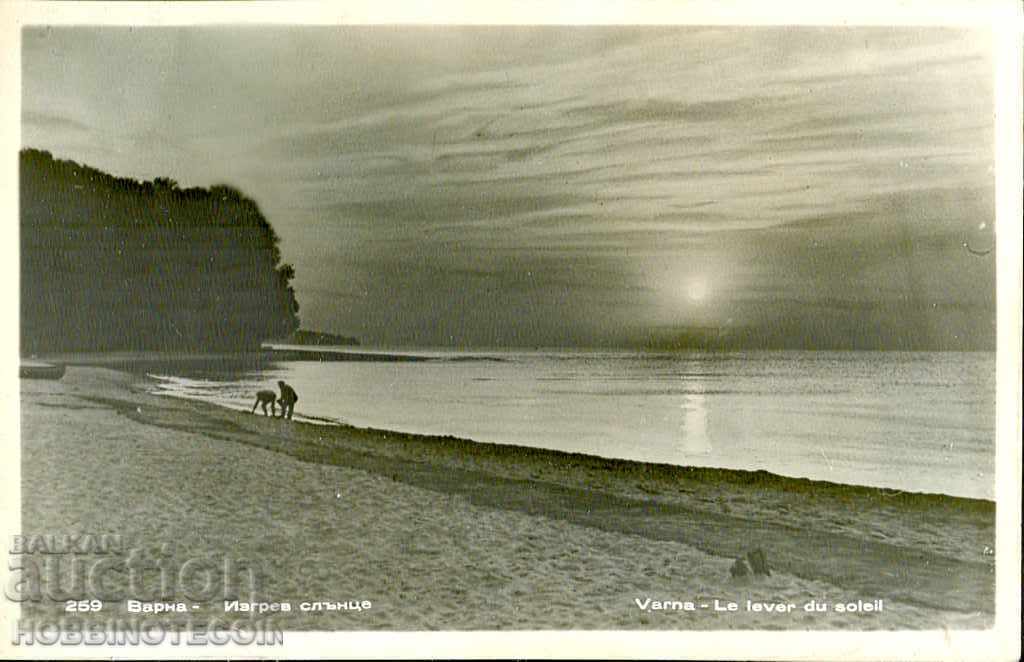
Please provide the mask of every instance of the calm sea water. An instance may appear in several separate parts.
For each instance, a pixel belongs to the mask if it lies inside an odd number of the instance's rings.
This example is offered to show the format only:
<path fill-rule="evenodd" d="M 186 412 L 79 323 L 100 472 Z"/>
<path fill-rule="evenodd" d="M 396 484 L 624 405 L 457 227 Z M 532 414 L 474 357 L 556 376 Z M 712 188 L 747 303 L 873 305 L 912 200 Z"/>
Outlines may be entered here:
<path fill-rule="evenodd" d="M 601 456 L 671 464 L 766 470 L 785 475 L 906 490 L 994 498 L 995 354 L 989 353 L 806 352 L 759 352 L 724 354 L 650 354 L 615 352 L 496 352 L 478 353 L 414 352 L 437 359 L 426 363 L 302 362 L 279 363 L 259 373 L 156 375 L 155 391 L 248 410 L 258 389 L 274 387 L 279 378 L 291 383 L 300 395 L 296 415 L 409 432 L 453 435 L 481 441 L 548 448 Z"/>

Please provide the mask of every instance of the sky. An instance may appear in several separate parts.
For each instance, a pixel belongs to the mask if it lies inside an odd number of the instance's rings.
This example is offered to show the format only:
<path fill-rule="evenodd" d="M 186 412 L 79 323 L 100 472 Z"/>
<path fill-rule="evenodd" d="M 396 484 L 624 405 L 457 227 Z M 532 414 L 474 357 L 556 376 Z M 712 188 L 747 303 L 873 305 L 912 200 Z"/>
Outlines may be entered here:
<path fill-rule="evenodd" d="M 229 183 L 255 199 L 281 238 L 284 259 L 296 267 L 295 285 L 303 327 L 358 336 L 367 345 L 473 347 L 681 347 L 713 340 L 723 346 L 980 349 L 994 346 L 995 267 L 994 246 L 993 67 L 989 33 L 942 28 L 760 27 L 254 27 L 33 27 L 22 33 L 22 143 L 117 175 L 145 179 L 167 175 L 186 187 Z"/>

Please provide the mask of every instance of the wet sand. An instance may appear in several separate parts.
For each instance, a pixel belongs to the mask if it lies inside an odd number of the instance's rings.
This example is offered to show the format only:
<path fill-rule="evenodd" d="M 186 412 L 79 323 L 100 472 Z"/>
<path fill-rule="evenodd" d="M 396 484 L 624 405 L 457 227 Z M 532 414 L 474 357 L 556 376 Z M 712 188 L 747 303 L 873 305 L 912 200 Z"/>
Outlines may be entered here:
<path fill-rule="evenodd" d="M 988 627 L 993 619 L 994 504 L 986 501 L 839 485 L 749 472 L 655 465 L 444 438 L 280 420 L 148 393 L 138 377 L 104 368 L 71 366 L 62 381 L 22 380 L 22 468 L 24 533 L 117 533 L 129 547 L 162 548 L 179 564 L 196 557 L 249 559 L 259 566 L 258 600 L 292 602 L 294 611 L 273 618 L 287 629 L 425 629 L 919 629 Z M 770 577 L 731 578 L 733 560 L 756 548 L 764 549 L 773 571 Z M 883 600 L 883 612 L 805 612 L 801 606 L 811 600 L 832 604 Z M 300 602 L 370 600 L 371 610 L 300 613 Z M 647 599 L 694 601 L 695 611 L 642 609 Z M 788 614 L 746 610 L 747 600 L 796 604 Z M 205 601 L 193 616 L 225 617 L 220 599 Z M 714 600 L 739 604 L 736 612 L 714 611 Z M 105 616 L 125 614 L 123 603 L 105 604 Z M 46 610 L 46 602 L 29 604 L 29 610 Z"/>

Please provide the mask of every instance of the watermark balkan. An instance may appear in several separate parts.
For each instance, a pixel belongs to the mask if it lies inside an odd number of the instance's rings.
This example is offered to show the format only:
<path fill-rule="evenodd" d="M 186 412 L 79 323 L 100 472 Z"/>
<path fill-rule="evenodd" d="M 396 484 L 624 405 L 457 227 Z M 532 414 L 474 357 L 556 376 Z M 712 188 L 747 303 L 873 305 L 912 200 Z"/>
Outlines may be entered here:
<path fill-rule="evenodd" d="M 249 560 L 213 555 L 183 557 L 175 554 L 173 544 L 165 543 L 156 548 L 139 546 L 128 549 L 118 534 L 72 534 L 68 535 L 33 535 L 13 536 L 9 550 L 10 579 L 5 589 L 6 599 L 16 602 L 63 601 L 67 612 L 95 612 L 103 610 L 105 602 L 175 600 L 205 603 L 219 598 L 223 600 L 256 599 L 260 583 L 258 564 Z"/>
<path fill-rule="evenodd" d="M 132 618 L 85 622 L 72 618 L 23 618 L 14 623 L 11 642 L 14 646 L 136 645 L 156 646 L 166 643 L 173 645 L 252 645 L 271 646 L 284 644 L 283 631 L 269 619 L 227 621 L 216 619 L 201 621 L 187 620 L 181 623 L 166 623 L 158 620 Z"/>

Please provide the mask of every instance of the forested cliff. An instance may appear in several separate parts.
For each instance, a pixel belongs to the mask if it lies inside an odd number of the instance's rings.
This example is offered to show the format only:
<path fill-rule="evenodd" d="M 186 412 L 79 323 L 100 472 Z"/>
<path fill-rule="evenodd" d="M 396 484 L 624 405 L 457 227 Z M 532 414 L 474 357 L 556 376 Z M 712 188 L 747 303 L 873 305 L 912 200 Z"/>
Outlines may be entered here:
<path fill-rule="evenodd" d="M 254 201 L 230 186 L 183 189 L 165 177 L 143 182 L 113 176 L 74 162 L 54 159 L 48 152 L 26 149 L 20 153 L 21 344 L 22 354 L 68 351 L 157 350 L 222 351 L 253 349 L 266 339 L 284 337 L 298 328 L 298 307 L 290 281 L 294 275 L 293 267 L 282 263 L 278 237 Z"/>

